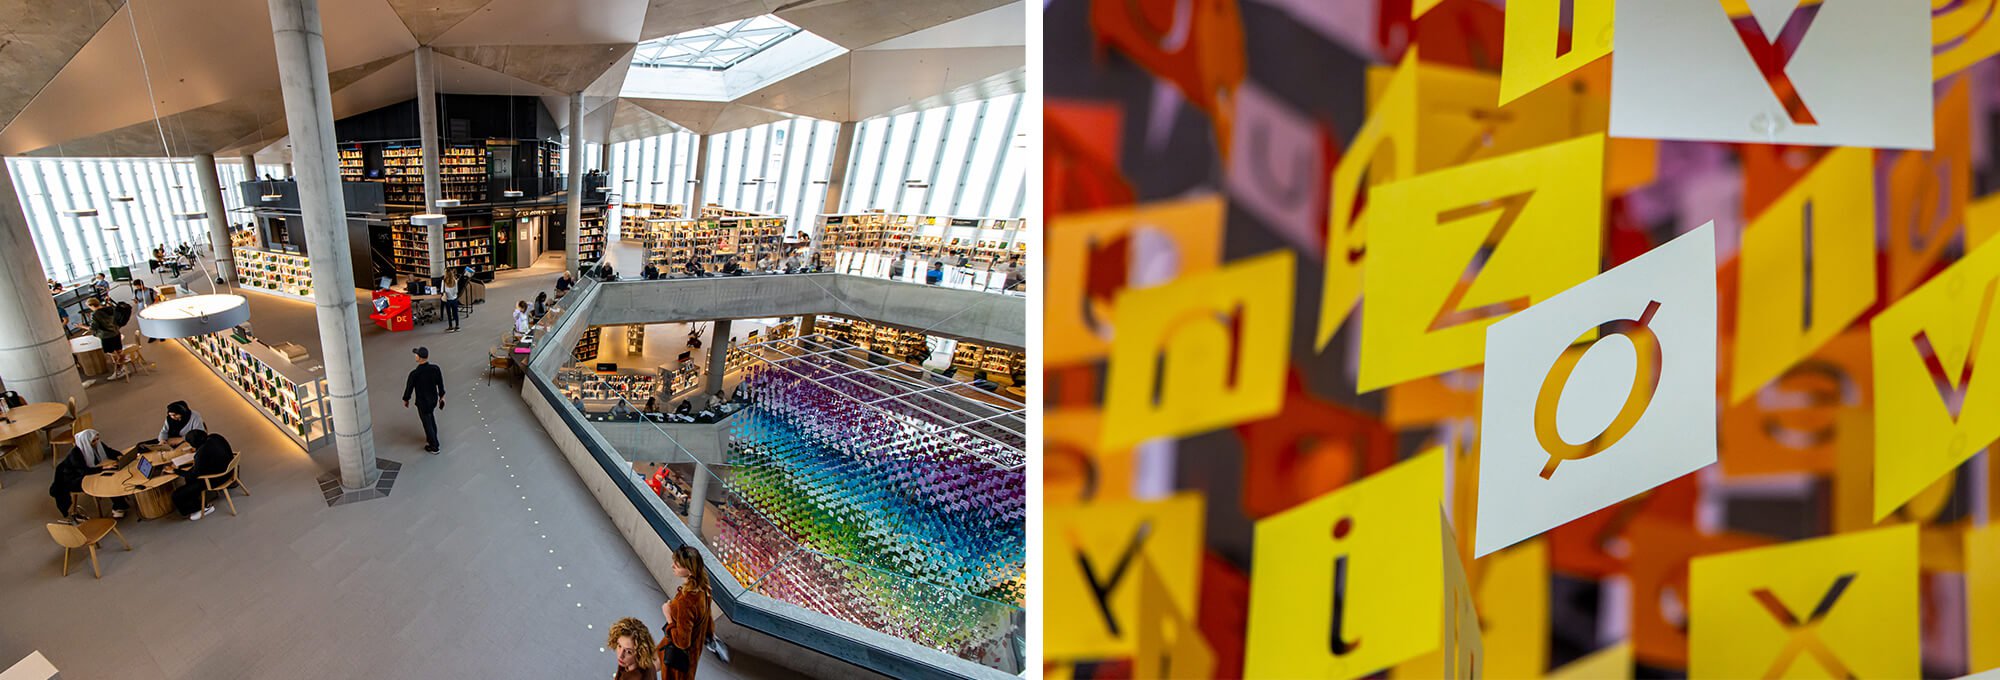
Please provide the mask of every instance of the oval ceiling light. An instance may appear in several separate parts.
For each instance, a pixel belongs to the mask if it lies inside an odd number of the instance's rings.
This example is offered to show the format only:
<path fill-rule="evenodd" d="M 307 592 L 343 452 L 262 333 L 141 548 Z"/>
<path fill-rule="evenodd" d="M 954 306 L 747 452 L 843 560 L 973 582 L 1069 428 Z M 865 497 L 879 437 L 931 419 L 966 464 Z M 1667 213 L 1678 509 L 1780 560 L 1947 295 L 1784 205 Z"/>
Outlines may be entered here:
<path fill-rule="evenodd" d="M 250 314 L 246 299 L 239 295 L 221 294 L 180 297 L 151 304 L 140 310 L 138 316 L 140 330 L 146 337 L 163 339 L 192 337 L 222 331 L 249 321 Z"/>
<path fill-rule="evenodd" d="M 513 190 L 503 190 L 502 196 L 506 198 L 518 198 L 523 196 L 524 192 L 520 190 Z M 601 187 L 599 190 L 604 191 Z"/>
<path fill-rule="evenodd" d="M 424 226 L 436 226 L 445 224 L 447 219 L 445 215 L 430 213 L 428 214 L 419 214 L 413 215 L 410 219 L 411 225 Z"/>
<path fill-rule="evenodd" d="M 77 218 L 88 217 L 96 217 L 98 214 L 98 210 L 94 208 L 73 208 L 60 211 L 62 214 Z"/>
<path fill-rule="evenodd" d="M 180 219 L 187 220 L 205 219 L 210 215 L 205 211 L 185 211 L 176 213 L 175 216 Z"/>
<path fill-rule="evenodd" d="M 260 198 L 262 202 L 275 202 L 282 199 L 284 195 L 277 193 L 262 194 Z"/>
<path fill-rule="evenodd" d="M 101 229 L 105 231 L 117 231 L 123 228 L 122 226 L 115 223 L 104 225 Z"/>
<path fill-rule="evenodd" d="M 129 195 L 116 195 L 118 196 L 113 196 L 111 200 L 115 202 L 133 202 L 136 197 Z"/>
<path fill-rule="evenodd" d="M 436 206 L 440 208 L 447 208 L 460 207 L 462 202 L 460 199 L 440 199 L 436 201 Z"/>

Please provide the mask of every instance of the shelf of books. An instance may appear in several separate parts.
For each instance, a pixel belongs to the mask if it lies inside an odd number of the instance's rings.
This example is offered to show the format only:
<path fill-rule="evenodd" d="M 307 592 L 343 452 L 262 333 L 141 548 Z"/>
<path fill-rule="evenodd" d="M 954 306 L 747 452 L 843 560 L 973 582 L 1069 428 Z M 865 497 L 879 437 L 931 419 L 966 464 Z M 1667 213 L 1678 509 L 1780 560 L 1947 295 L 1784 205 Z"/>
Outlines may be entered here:
<path fill-rule="evenodd" d="M 330 413 L 322 406 L 326 387 L 321 365 L 315 361 L 303 366 L 238 329 L 179 339 L 183 346 L 233 388 L 298 445 L 309 450 L 328 440 L 331 433 Z"/>
<path fill-rule="evenodd" d="M 954 348 L 951 365 L 970 375 L 977 371 L 984 371 L 990 376 L 1009 376 L 1025 372 L 1025 353 L 998 347 L 992 347 L 959 340 Z"/>
<path fill-rule="evenodd" d="M 822 316 L 816 324 L 815 332 L 846 341 L 868 350 L 897 358 L 926 353 L 929 347 L 928 335 L 864 321 Z"/>
<path fill-rule="evenodd" d="M 391 236 L 391 258 L 397 271 L 401 273 L 422 276 L 430 276 L 429 250 L 430 244 L 426 227 L 409 223 L 408 214 L 389 217 Z"/>
<path fill-rule="evenodd" d="M 636 406 L 644 406 L 649 398 L 656 398 L 660 395 L 661 380 L 658 375 L 641 372 L 621 372 L 614 374 L 599 374 L 583 367 L 559 369 L 555 381 L 567 398 L 588 400 L 613 400 L 622 399 Z"/>
<path fill-rule="evenodd" d="M 684 205 L 678 204 L 625 203 L 622 207 L 624 216 L 638 220 L 653 219 L 680 219 L 686 217 Z"/>
<path fill-rule="evenodd" d="M 835 268 L 843 253 L 889 252 L 908 247 L 912 257 L 941 258 L 954 265 L 963 257 L 969 266 L 1000 265 L 1015 257 L 1026 257 L 1029 245 L 1025 240 L 1025 219 L 961 218 L 896 214 L 877 212 L 821 215 L 818 220 L 819 248 L 815 256 L 817 266 Z"/>
<path fill-rule="evenodd" d="M 445 266 L 449 269 L 463 270 L 469 267 L 478 275 L 494 272 L 494 240 L 492 227 L 470 224 L 455 220 L 445 224 Z"/>
<path fill-rule="evenodd" d="M 273 252 L 244 247 L 236 247 L 232 249 L 235 260 L 239 283 L 247 288 L 282 296 L 312 301 L 312 276 L 308 258 L 302 255 Z"/>
<path fill-rule="evenodd" d="M 596 262 L 602 259 L 606 246 L 606 218 L 601 212 L 594 215 L 586 214 L 579 217 L 579 261 L 587 263 Z"/>
<path fill-rule="evenodd" d="M 705 219 L 714 218 L 766 217 L 768 217 L 759 213 L 748 211 L 726 208 L 714 203 L 703 206 L 699 212 L 699 218 Z"/>
<path fill-rule="evenodd" d="M 481 146 L 454 145 L 445 148 L 440 163 L 440 198 L 461 200 L 467 203 L 485 202 L 487 189 L 487 150 Z M 423 149 L 419 146 L 388 145 L 382 150 L 385 202 L 392 205 L 423 205 Z"/>
<path fill-rule="evenodd" d="M 783 255 L 786 217 L 755 216 L 679 220 L 648 220 L 649 232 L 646 238 L 649 262 L 668 275 L 685 274 L 689 261 L 705 272 L 720 272 L 732 257 L 746 270 L 754 268 L 756 263 L 768 255 Z"/>
<path fill-rule="evenodd" d="M 580 338 L 572 354 L 573 362 L 587 362 L 592 361 L 598 356 L 601 332 L 601 328 L 593 326 L 587 329 Z"/>
<path fill-rule="evenodd" d="M 635 356 L 643 354 L 647 326 L 643 324 L 625 325 L 625 350 L 627 354 Z"/>
<path fill-rule="evenodd" d="M 348 145 L 339 148 L 339 171 L 343 181 L 365 181 L 366 165 L 364 152 L 360 145 Z"/>

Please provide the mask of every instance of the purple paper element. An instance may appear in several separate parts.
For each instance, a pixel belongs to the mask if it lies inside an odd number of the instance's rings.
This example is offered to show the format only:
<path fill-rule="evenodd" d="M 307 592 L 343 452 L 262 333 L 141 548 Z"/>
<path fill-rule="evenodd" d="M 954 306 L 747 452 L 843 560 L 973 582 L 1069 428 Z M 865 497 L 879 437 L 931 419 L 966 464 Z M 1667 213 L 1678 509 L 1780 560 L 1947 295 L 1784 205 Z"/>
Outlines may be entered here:
<path fill-rule="evenodd" d="M 1231 151 L 1224 183 L 1233 202 L 1255 215 L 1267 228 L 1296 247 L 1302 254 L 1315 261 L 1321 256 L 1319 235 L 1324 228 L 1317 208 L 1326 189 L 1323 153 L 1312 120 L 1295 112 L 1251 81 L 1236 89 Z"/>
<path fill-rule="evenodd" d="M 1278 8 L 1288 13 L 1299 23 L 1342 45 L 1356 54 L 1380 61 L 1382 57 L 1376 45 L 1374 32 L 1378 22 L 1379 2 L 1315 0 L 1253 0 L 1261 4 Z"/>

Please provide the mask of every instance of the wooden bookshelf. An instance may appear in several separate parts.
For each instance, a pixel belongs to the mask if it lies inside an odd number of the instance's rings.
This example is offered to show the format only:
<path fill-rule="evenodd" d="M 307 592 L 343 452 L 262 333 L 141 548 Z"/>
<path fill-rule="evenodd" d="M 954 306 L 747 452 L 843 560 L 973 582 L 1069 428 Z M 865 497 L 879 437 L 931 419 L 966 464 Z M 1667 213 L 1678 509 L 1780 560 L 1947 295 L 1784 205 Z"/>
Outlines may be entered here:
<path fill-rule="evenodd" d="M 444 148 L 440 164 L 440 198 L 460 200 L 467 203 L 485 203 L 488 183 L 487 150 L 483 147 L 468 145 L 455 145 Z M 423 169 L 424 157 L 422 147 L 390 145 L 382 150 L 383 176 L 386 203 L 398 205 L 424 205 Z"/>
<path fill-rule="evenodd" d="M 734 258 L 745 271 L 754 271 L 759 260 L 771 255 L 783 256 L 786 217 L 760 216 L 692 219 L 650 219 L 646 223 L 648 231 L 645 237 L 649 262 L 658 268 L 663 275 L 677 275 L 686 271 L 686 264 L 691 261 L 705 272 L 721 272 L 729 259 Z"/>

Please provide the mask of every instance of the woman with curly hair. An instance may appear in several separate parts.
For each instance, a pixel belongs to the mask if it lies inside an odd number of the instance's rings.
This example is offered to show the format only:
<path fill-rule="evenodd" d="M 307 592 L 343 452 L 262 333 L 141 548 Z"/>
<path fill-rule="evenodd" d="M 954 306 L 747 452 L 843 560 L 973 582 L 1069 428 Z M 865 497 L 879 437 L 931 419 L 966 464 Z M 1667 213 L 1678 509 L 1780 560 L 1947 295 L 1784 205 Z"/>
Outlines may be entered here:
<path fill-rule="evenodd" d="M 678 549 L 674 556 L 674 573 L 684 580 L 672 600 L 662 605 L 667 622 L 659 648 L 662 680 L 691 680 L 695 675 L 702 649 L 711 632 L 712 622 L 708 573 L 697 548 L 689 545 Z"/>
<path fill-rule="evenodd" d="M 655 654 L 654 643 L 645 623 L 635 618 L 628 617 L 619 620 L 610 627 L 606 645 L 616 652 L 618 664 L 613 680 L 654 680 L 659 677 L 655 666 Z"/>

